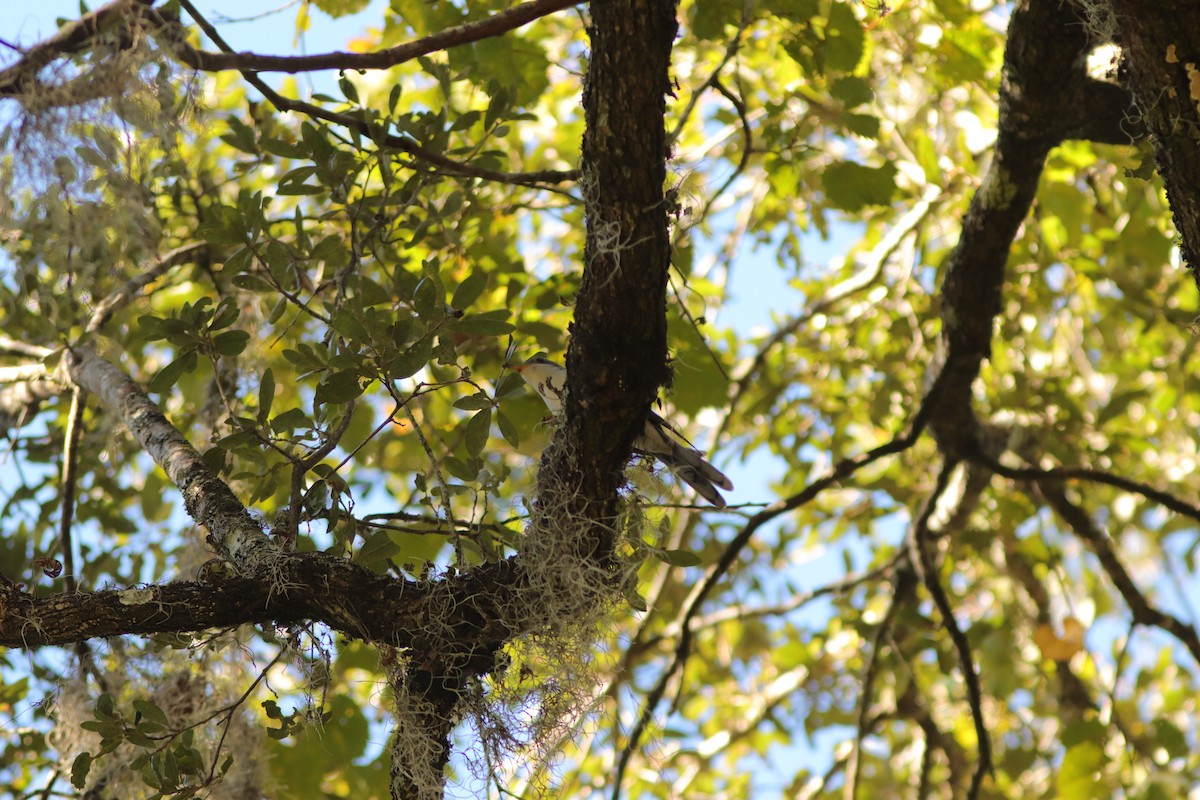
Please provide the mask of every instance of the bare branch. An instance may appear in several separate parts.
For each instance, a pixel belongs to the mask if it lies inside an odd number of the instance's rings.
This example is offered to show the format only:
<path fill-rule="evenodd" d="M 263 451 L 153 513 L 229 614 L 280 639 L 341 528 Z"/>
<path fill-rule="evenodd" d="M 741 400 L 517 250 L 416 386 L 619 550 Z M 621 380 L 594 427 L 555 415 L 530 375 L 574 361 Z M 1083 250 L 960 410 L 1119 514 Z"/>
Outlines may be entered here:
<path fill-rule="evenodd" d="M 238 70 L 243 71 L 296 73 L 320 70 L 350 70 L 387 69 L 425 55 L 504 34 L 555 12 L 580 4 L 583 0 L 531 0 L 485 18 L 443 30 L 425 37 L 393 47 L 366 53 L 332 52 L 302 56 L 263 55 L 251 52 L 232 52 L 224 49 L 220 52 L 203 51 L 181 41 L 175 45 L 178 58 L 189 66 L 204 71 Z M 181 4 L 200 22 L 189 1 Z"/>
<path fill-rule="evenodd" d="M 61 479 L 62 485 L 61 509 L 59 527 L 60 552 L 64 566 L 64 582 L 68 592 L 75 592 L 78 587 L 78 578 L 75 568 L 74 548 L 71 530 L 74 516 L 76 491 L 78 475 L 79 445 L 87 396 L 86 390 L 76 387 L 72 394 L 72 400 L 64 441 Z"/>
<path fill-rule="evenodd" d="M 1200 521 L 1200 507 L 1164 491 L 1155 488 L 1147 484 L 1097 469 L 1082 467 L 1062 467 L 1049 469 L 1033 468 L 1010 468 L 983 453 L 969 453 L 968 458 L 987 467 L 1001 476 L 1014 480 L 1042 483 L 1056 483 L 1066 481 L 1088 481 L 1111 486 L 1132 493 L 1139 494 L 1180 515 Z"/>
<path fill-rule="evenodd" d="M 0 335 L 0 355 L 11 355 L 35 359 L 45 358 L 53 353 L 53 349 L 32 344 Z"/>
<path fill-rule="evenodd" d="M 872 640 L 866 668 L 862 677 L 855 737 L 847 763 L 843 797 L 847 800 L 855 800 L 859 783 L 862 743 L 869 731 L 870 718 L 869 714 L 874 693 L 874 685 L 878 672 L 881 653 L 886 639 L 891 638 L 897 612 L 915 599 L 916 576 L 911 564 L 907 558 L 895 571 L 893 578 L 894 590 L 886 612 L 878 626 Z"/>
<path fill-rule="evenodd" d="M 922 510 L 914 524 L 909 537 L 910 560 L 938 609 L 945 628 L 957 652 L 978 741 L 978 760 L 967 794 L 968 800 L 978 799 L 984 777 L 993 769 L 990 738 L 983 715 L 982 692 L 970 644 L 956 620 L 953 607 L 941 584 L 938 567 L 930 545 L 930 521 L 937 507 L 938 500 L 946 490 L 957 463 L 949 460 L 941 467 L 935 488 L 928 497 Z"/>
<path fill-rule="evenodd" d="M 806 307 L 789 322 L 783 325 L 758 347 L 748 366 L 736 381 L 732 390 L 731 409 L 741 400 L 766 362 L 771 351 L 809 323 L 815 315 L 827 313 L 841 301 L 875 284 L 881 277 L 888 262 L 904 242 L 924 221 L 934 209 L 942 194 L 940 186 L 929 184 L 918 199 L 895 223 L 863 259 L 863 268 L 836 284 Z M 722 431 L 732 417 L 732 413 L 726 415 L 722 425 Z"/>
<path fill-rule="evenodd" d="M 1080 506 L 1068 499 L 1060 485 L 1047 482 L 1038 484 L 1037 488 L 1050 505 L 1081 539 L 1093 550 L 1102 567 L 1129 607 L 1134 621 L 1138 624 L 1162 629 L 1173 636 L 1186 647 L 1198 664 L 1200 664 L 1200 637 L 1195 628 L 1171 614 L 1162 611 L 1148 601 L 1145 595 L 1136 585 L 1118 555 L 1108 534 L 1096 525 L 1091 518 Z"/>
<path fill-rule="evenodd" d="M 212 543 L 242 568 L 263 569 L 277 551 L 226 484 L 205 463 L 198 452 L 166 418 L 158 407 L 136 383 L 115 366 L 100 357 L 89 346 L 73 347 L 63 362 L 72 382 L 96 395 L 124 424 L 181 491 L 188 514 L 208 530 Z"/>
<path fill-rule="evenodd" d="M 0 368 L 0 431 L 21 427 L 32 419 L 41 402 L 64 393 L 68 388 L 64 383 L 49 372 L 43 364 L 26 364 Z"/>

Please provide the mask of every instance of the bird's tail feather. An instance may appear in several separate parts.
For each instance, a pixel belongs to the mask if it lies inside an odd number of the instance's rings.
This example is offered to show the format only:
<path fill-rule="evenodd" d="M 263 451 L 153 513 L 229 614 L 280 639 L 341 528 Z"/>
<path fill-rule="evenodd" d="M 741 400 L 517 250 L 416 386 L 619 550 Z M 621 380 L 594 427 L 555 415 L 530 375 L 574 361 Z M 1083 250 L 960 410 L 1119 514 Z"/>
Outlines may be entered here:
<path fill-rule="evenodd" d="M 707 481 L 722 489 L 729 490 L 733 488 L 732 482 L 726 475 L 704 459 L 698 451 L 676 442 L 672 442 L 672 451 L 671 456 L 675 463 L 688 465 Z"/>
<path fill-rule="evenodd" d="M 688 484 L 703 498 L 717 508 L 725 508 L 726 502 L 716 487 L 728 490 L 733 488 L 732 482 L 726 475 L 705 460 L 698 451 L 672 441 L 671 453 L 659 456 L 677 478 Z"/>

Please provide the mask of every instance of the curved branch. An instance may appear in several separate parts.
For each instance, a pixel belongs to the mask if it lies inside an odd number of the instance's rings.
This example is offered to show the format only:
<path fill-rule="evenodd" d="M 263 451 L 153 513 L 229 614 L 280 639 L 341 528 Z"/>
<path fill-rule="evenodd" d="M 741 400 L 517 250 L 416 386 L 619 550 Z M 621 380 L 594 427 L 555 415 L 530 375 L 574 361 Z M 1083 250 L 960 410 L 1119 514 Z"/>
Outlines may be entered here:
<path fill-rule="evenodd" d="M 967 793 L 968 800 L 975 800 L 979 795 L 983 779 L 992 769 L 992 755 L 989 735 L 983 715 L 982 692 L 970 644 L 955 618 L 953 608 L 939 579 L 937 564 L 930 546 L 930 522 L 940 498 L 946 490 L 957 463 L 948 460 L 940 470 L 934 490 L 930 493 L 909 537 L 910 560 L 942 616 L 943 624 L 958 654 L 978 743 L 978 762 Z"/>
<path fill-rule="evenodd" d="M 223 48 L 221 52 L 204 51 L 183 42 L 176 44 L 178 57 L 188 66 L 205 71 L 237 70 L 241 71 L 299 73 L 321 70 L 351 70 L 386 69 L 435 52 L 501 35 L 555 12 L 580 4 L 581 0 L 531 0 L 484 18 L 446 29 L 400 45 L 368 53 L 332 52 L 302 56 L 263 55 L 251 52 L 233 52 Z M 199 20 L 188 3 L 183 3 L 190 13 Z"/>
<path fill-rule="evenodd" d="M 0 355 L 10 355 L 38 359 L 46 358 L 53 353 L 53 349 L 13 339 L 6 336 L 0 335 Z"/>
<path fill-rule="evenodd" d="M 1012 480 L 1027 481 L 1039 483 L 1054 483 L 1073 480 L 1094 482 L 1110 486 L 1143 496 L 1182 516 L 1200 521 L 1200 508 L 1170 493 L 1155 488 L 1147 484 L 1097 469 L 1082 467 L 1062 467 L 1049 469 L 1033 468 L 1010 468 L 983 453 L 968 453 L 968 459 L 984 465 L 995 473 Z"/>
<path fill-rule="evenodd" d="M 253 70 L 245 69 L 241 71 L 245 80 L 281 111 L 293 111 L 345 127 L 379 144 L 404 152 L 455 175 L 520 185 L 555 184 L 577 179 L 578 171 L 543 170 L 535 172 L 511 173 L 496 171 L 458 162 L 444 155 L 425 148 L 409 137 L 386 133 L 379 124 L 372 125 L 361 116 L 332 111 L 306 101 L 285 97 L 270 87 Z M 225 52 L 233 51 L 212 25 L 197 11 L 189 0 L 180 0 L 181 6 L 185 8 L 205 33 Z"/>
<path fill-rule="evenodd" d="M 915 572 L 907 560 L 903 565 L 898 564 L 893 577 L 894 586 L 891 601 L 872 638 L 865 671 L 862 678 L 855 737 L 847 762 L 844 795 L 847 800 L 855 800 L 859 783 L 862 744 L 868 733 L 869 715 L 885 637 L 891 638 L 898 610 L 911 603 L 915 596 Z"/>
<path fill-rule="evenodd" d="M 1111 120 L 1092 126 L 1081 121 L 1094 112 L 1085 104 L 1104 94 L 1104 119 L 1124 114 L 1129 105 L 1086 78 L 1085 57 L 1092 45 L 1086 27 L 1072 5 L 1055 0 L 1025 0 L 1016 4 L 1010 20 L 1000 92 L 999 131 L 992 162 L 970 203 L 958 242 L 945 261 L 942 289 L 942 334 L 937 358 L 928 375 L 929 396 L 939 405 L 931 426 L 941 448 L 952 461 L 967 458 L 979 433 L 979 424 L 971 408 L 971 387 L 985 358 L 990 357 L 994 320 L 999 313 L 1007 259 L 1013 241 L 1031 206 L 1047 153 L 1066 137 L 1097 133 L 1107 140 L 1113 135 Z"/>
<path fill-rule="evenodd" d="M 173 267 L 194 261 L 197 254 L 209 245 L 205 242 L 196 242 L 173 249 L 162 255 L 152 264 L 142 267 L 140 272 L 98 304 L 85 329 L 89 333 L 98 332 L 106 325 L 112 314 L 132 301 L 142 289 Z"/>
<path fill-rule="evenodd" d="M 930 183 L 917 200 L 895 223 L 872 249 L 864 257 L 864 267 L 835 285 L 805 308 L 795 317 L 772 333 L 756 350 L 747 367 L 735 382 L 731 392 L 730 413 L 725 415 L 717 435 L 723 432 L 732 416 L 732 410 L 744 396 L 763 367 L 772 349 L 787 340 L 817 315 L 826 313 L 839 302 L 871 286 L 880 279 L 888 262 L 904 242 L 924 221 L 933 210 L 943 193 L 941 187 Z"/>
<path fill-rule="evenodd" d="M 62 489 L 59 526 L 59 545 L 64 567 L 64 583 L 67 591 L 72 593 L 78 590 L 78 577 L 76 570 L 72 532 L 72 525 L 76 508 L 76 491 L 78 478 L 79 446 L 83 425 L 83 418 L 87 397 L 87 391 L 77 386 L 72 393 L 72 400 L 64 440 L 61 475 Z"/>
<path fill-rule="evenodd" d="M 1162 611 L 1150 603 L 1135 583 L 1118 556 L 1109 536 L 1093 522 L 1090 516 L 1078 505 L 1069 500 L 1060 486 L 1050 483 L 1040 483 L 1037 488 L 1054 510 L 1093 551 L 1107 575 L 1129 607 L 1134 621 L 1138 624 L 1161 629 L 1173 636 L 1186 647 L 1198 664 L 1200 664 L 1200 637 L 1195 628 L 1171 614 Z"/>

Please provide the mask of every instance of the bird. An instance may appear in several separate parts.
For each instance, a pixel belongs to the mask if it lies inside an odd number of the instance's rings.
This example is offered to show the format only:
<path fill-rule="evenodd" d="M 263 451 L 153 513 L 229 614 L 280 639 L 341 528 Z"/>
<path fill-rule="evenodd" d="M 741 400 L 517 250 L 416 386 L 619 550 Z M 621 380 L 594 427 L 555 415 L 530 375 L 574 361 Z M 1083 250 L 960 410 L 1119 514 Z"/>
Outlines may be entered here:
<path fill-rule="evenodd" d="M 727 476 L 705 459 L 677 429 L 655 412 L 650 411 L 642 432 L 633 443 L 634 451 L 652 456 L 664 464 L 672 474 L 690 486 L 703 498 L 716 508 L 724 508 L 727 502 L 717 489 L 732 490 L 734 485 Z M 567 382 L 566 368 L 544 357 L 537 356 L 518 363 L 505 363 L 507 367 L 519 374 L 529 386 L 536 391 L 554 415 L 560 412 Z"/>

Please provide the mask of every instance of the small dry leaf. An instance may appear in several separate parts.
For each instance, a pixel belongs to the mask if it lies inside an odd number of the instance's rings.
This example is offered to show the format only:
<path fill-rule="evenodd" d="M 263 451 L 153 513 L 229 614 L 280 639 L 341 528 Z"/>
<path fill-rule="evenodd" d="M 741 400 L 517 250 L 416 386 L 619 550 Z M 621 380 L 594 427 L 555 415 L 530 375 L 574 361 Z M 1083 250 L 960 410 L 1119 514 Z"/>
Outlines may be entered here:
<path fill-rule="evenodd" d="M 1057 661 L 1064 661 L 1068 660 L 1077 653 L 1084 651 L 1084 637 L 1086 630 L 1081 622 L 1073 617 L 1068 617 L 1063 622 L 1063 633 L 1060 637 L 1051 625 L 1043 623 L 1038 626 L 1034 634 L 1034 641 L 1045 658 Z"/>

